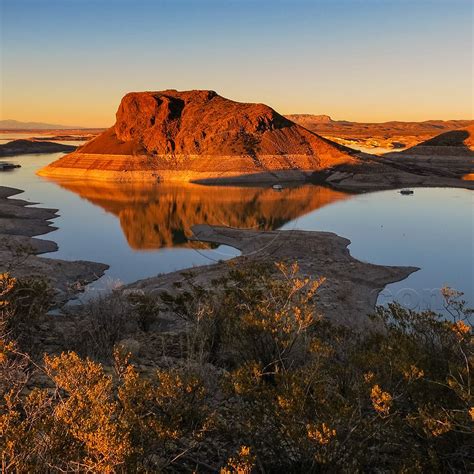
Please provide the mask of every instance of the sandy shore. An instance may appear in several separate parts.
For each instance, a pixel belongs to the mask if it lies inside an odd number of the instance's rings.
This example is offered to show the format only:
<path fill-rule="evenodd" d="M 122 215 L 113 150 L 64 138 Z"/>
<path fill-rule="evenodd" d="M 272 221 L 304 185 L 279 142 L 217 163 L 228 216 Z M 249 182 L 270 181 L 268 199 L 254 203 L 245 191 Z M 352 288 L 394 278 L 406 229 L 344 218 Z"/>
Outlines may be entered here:
<path fill-rule="evenodd" d="M 100 263 L 85 261 L 68 261 L 50 258 L 37 257 L 40 254 L 53 252 L 58 249 L 57 244 L 52 241 L 34 238 L 32 237 L 45 234 L 57 229 L 51 225 L 51 220 L 57 217 L 57 210 L 29 206 L 34 203 L 10 197 L 23 192 L 18 189 L 0 186 L 0 273 L 8 272 L 17 277 L 37 276 L 46 278 L 58 292 L 58 300 L 63 301 L 89 283 L 97 279 L 103 275 L 108 266 Z"/>

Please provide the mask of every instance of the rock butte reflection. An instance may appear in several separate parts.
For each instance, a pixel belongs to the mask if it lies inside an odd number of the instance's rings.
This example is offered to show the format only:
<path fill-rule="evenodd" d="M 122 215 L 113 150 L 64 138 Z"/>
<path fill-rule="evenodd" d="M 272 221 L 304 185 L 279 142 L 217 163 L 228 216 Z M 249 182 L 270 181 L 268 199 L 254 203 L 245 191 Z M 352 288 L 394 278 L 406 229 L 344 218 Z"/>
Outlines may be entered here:
<path fill-rule="evenodd" d="M 193 247 L 197 245 L 187 239 L 192 235 L 191 227 L 196 224 L 208 224 L 251 229 L 272 230 L 280 227 L 287 222 L 333 202 L 348 198 L 350 194 L 319 186 L 307 185 L 275 191 L 271 188 L 253 187 L 207 186 L 185 183 L 134 183 L 100 182 L 72 180 L 64 181 L 53 180 L 60 186 L 77 194 L 94 204 L 117 216 L 129 244 L 133 249 L 153 249 L 178 246 Z"/>

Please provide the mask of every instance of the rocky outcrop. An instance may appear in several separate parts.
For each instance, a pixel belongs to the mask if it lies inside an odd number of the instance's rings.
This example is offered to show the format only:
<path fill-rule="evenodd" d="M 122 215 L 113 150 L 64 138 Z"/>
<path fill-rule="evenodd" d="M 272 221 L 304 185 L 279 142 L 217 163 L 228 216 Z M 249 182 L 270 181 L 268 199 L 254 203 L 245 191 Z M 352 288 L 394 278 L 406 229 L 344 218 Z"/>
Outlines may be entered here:
<path fill-rule="evenodd" d="M 309 172 L 342 163 L 358 162 L 352 150 L 329 141 L 292 122 L 264 104 L 240 103 L 222 97 L 212 91 L 203 90 L 179 92 L 174 90 L 167 91 L 130 93 L 123 98 L 117 112 L 115 125 L 71 154 L 64 157 L 41 170 L 39 174 L 47 176 L 76 176 L 117 180 L 165 180 L 174 179 L 187 181 L 207 178 L 220 179 L 245 175 L 248 181 L 255 181 L 283 179 L 303 179 Z"/>
<path fill-rule="evenodd" d="M 319 182 L 324 182 L 337 189 L 348 191 L 365 191 L 406 187 L 459 187 L 474 190 L 474 124 L 464 128 L 443 133 L 401 152 L 393 153 L 387 153 L 382 156 L 370 155 L 364 155 L 364 165 L 343 164 L 320 172 L 314 172 L 313 179 Z"/>
<path fill-rule="evenodd" d="M 76 149 L 76 146 L 67 145 L 43 140 L 39 141 L 28 139 L 17 139 L 19 140 L 14 140 L 5 144 L 0 145 L 0 156 L 14 156 L 26 154 L 48 153 L 65 152 L 70 152 Z"/>
<path fill-rule="evenodd" d="M 474 124 L 467 127 L 442 133 L 411 148 L 404 151 L 403 155 L 425 155 L 448 156 L 467 156 L 474 157 Z"/>
<path fill-rule="evenodd" d="M 456 130 L 449 131 L 438 135 L 400 153 L 392 153 L 384 155 L 386 159 L 399 164 L 409 165 L 423 168 L 426 172 L 434 174 L 459 178 L 466 180 L 474 180 L 474 124 L 470 126 Z"/>
<path fill-rule="evenodd" d="M 359 261 L 351 256 L 348 247 L 350 241 L 333 233 L 292 230 L 259 231 L 254 229 L 234 229 L 226 227 L 198 225 L 193 227 L 194 239 L 198 242 L 208 242 L 217 245 L 228 245 L 240 250 L 243 255 L 230 261 L 189 269 L 184 276 L 182 271 L 140 280 L 125 287 L 125 291 L 136 291 L 151 294 L 156 297 L 163 292 L 175 293 L 188 290 L 190 283 L 206 287 L 216 280 L 228 274 L 230 266 L 239 265 L 249 261 L 264 264 L 278 279 L 278 273 L 274 262 L 298 262 L 301 277 L 325 278 L 325 282 L 318 292 L 317 300 L 319 307 L 327 319 L 353 327 L 364 328 L 373 327 L 373 321 L 366 316 L 374 311 L 378 295 L 387 284 L 402 280 L 419 269 L 415 267 L 385 266 L 375 265 Z M 175 315 L 175 325 L 182 324 Z"/>

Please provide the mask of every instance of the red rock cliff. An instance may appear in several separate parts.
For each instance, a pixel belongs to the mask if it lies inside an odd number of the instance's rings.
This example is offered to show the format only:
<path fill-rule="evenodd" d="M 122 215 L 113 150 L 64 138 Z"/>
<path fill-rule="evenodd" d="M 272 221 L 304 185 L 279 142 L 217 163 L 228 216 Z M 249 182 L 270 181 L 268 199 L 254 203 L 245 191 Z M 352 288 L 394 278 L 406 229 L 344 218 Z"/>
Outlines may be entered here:
<path fill-rule="evenodd" d="M 140 176 L 142 180 L 152 170 L 161 178 L 165 179 L 180 172 L 183 179 L 193 179 L 194 173 L 211 175 L 266 174 L 272 170 L 314 170 L 345 162 L 354 161 L 352 150 L 335 144 L 292 122 L 264 104 L 239 103 L 222 97 L 212 91 L 168 91 L 129 93 L 123 98 L 117 112 L 115 125 L 82 147 L 75 153 L 68 155 L 42 170 L 40 174 L 52 175 L 81 174 L 80 170 L 87 171 L 95 177 L 101 177 L 96 173 L 114 172 L 114 178 L 132 178 Z"/>

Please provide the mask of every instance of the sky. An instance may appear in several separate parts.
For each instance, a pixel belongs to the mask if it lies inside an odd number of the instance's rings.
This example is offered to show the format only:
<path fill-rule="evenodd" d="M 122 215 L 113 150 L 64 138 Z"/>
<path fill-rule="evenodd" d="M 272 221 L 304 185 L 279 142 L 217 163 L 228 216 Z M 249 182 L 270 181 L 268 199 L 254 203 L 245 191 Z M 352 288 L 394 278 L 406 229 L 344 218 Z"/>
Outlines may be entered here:
<path fill-rule="evenodd" d="M 112 126 L 121 97 L 129 91 L 176 89 L 210 89 L 237 101 L 266 103 L 281 113 L 329 114 L 333 119 L 376 122 L 392 120 L 473 119 L 473 42 L 474 2 L 470 0 L 238 0 L 0 0 L 1 9 L 0 86 L 0 118 L 94 127 Z"/>

